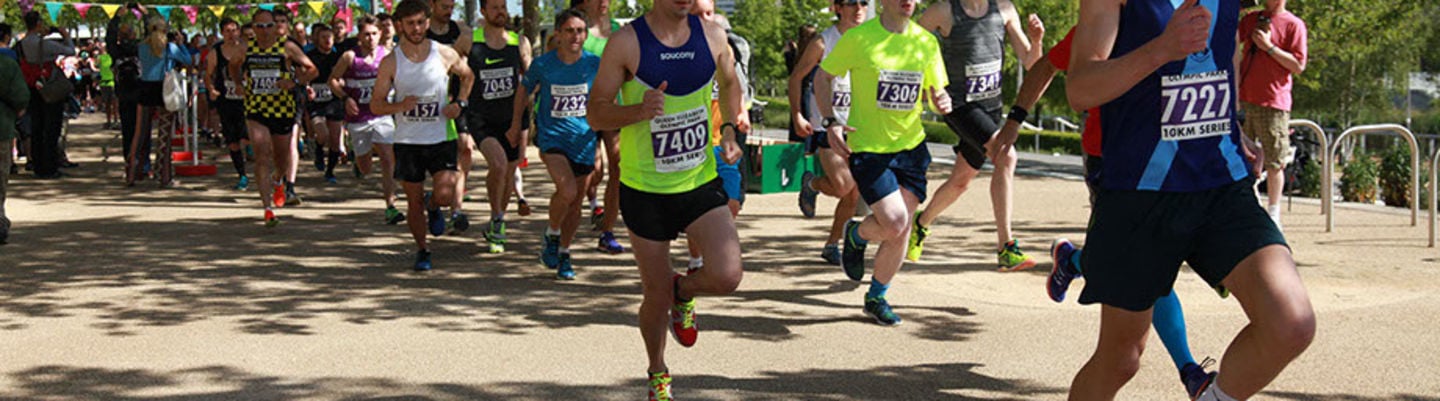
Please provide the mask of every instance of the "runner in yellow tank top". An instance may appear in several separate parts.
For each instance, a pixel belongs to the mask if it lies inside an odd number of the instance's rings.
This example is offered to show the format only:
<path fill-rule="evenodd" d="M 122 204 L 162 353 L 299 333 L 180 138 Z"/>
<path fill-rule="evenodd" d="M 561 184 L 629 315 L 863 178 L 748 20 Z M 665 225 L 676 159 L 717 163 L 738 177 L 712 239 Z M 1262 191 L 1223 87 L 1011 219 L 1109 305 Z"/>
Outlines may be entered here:
<path fill-rule="evenodd" d="M 715 162 L 708 138 L 711 85 L 721 85 L 720 105 L 727 120 L 721 127 L 723 156 L 729 163 L 740 159 L 733 116 L 739 115 L 740 95 L 732 58 L 722 28 L 687 14 L 690 4 L 663 0 L 643 17 L 614 33 L 607 45 L 591 95 L 588 114 L 591 126 L 597 130 L 620 130 L 621 169 L 620 208 L 626 220 L 644 285 L 644 297 L 638 318 L 649 359 L 648 371 L 651 400 L 670 400 L 670 378 L 664 356 L 666 321 L 680 345 L 692 346 L 697 338 L 694 309 L 696 295 L 726 295 L 737 288 L 742 275 L 738 237 L 715 171 Z M 705 251 L 706 268 L 685 276 L 674 274 L 668 262 L 669 245 L 683 231 Z M 623 93 L 623 100 L 617 104 L 616 95 Z"/>

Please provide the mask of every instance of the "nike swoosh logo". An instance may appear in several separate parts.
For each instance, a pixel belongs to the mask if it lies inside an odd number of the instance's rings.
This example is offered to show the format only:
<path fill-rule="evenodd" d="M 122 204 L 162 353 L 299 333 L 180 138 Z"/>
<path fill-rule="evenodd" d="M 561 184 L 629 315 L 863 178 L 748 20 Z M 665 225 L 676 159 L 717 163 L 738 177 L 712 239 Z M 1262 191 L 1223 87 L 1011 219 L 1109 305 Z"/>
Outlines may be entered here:
<path fill-rule="evenodd" d="M 492 64 L 494 64 L 505 61 L 505 59 L 494 59 L 486 58 L 486 61 L 485 59 L 487 65 Z"/>

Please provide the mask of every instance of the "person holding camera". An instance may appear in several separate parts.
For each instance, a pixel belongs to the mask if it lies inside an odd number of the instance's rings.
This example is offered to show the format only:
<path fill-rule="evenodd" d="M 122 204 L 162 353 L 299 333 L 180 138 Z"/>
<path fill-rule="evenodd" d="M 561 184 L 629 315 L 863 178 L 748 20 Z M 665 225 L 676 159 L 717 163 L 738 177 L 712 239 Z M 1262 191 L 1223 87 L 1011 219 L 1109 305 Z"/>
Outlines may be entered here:
<path fill-rule="evenodd" d="M 131 153 L 137 153 L 142 146 L 142 141 L 149 142 L 153 124 L 160 113 L 171 114 L 165 108 L 163 83 L 166 75 L 178 65 L 191 66 L 193 60 L 189 51 L 185 49 L 176 35 L 172 35 L 165 20 L 159 17 L 151 17 L 146 23 L 146 35 L 144 41 L 139 45 L 138 54 L 142 71 L 139 87 L 140 96 L 137 112 L 139 118 L 136 132 L 131 144 Z M 168 153 L 162 152 L 158 157 L 161 163 L 159 172 L 162 187 L 172 185 Z M 141 172 L 139 163 L 133 163 L 137 156 L 133 154 L 129 159 L 133 161 L 127 165 L 126 184 L 132 186 Z"/>
<path fill-rule="evenodd" d="M 1267 212 L 1276 225 L 1280 226 L 1280 212 L 1279 201 L 1283 194 L 1285 164 L 1294 156 L 1290 145 L 1288 128 L 1292 99 L 1293 76 L 1303 72 L 1307 62 L 1307 27 L 1302 20 L 1285 9 L 1286 0 L 1265 0 L 1265 9 L 1244 15 L 1239 24 L 1239 40 L 1245 47 L 1235 56 L 1240 72 L 1238 82 L 1240 106 L 1245 115 L 1242 130 L 1247 140 L 1259 142 L 1263 155 L 1267 200 Z"/>
<path fill-rule="evenodd" d="M 63 120 L 61 104 L 75 88 L 65 78 L 55 63 L 56 57 L 76 55 L 75 44 L 66 30 L 49 27 L 37 10 L 25 14 L 23 18 L 27 28 L 27 35 L 19 43 L 20 63 L 24 78 L 30 89 L 31 147 L 30 157 L 36 178 L 55 179 L 62 177 L 58 149 Z M 59 34 L 61 41 L 44 39 L 51 34 Z M 69 91 L 64 90 L 68 83 Z M 47 92 L 46 85 L 51 86 Z"/>
<path fill-rule="evenodd" d="M 114 81 L 114 90 L 116 101 L 116 108 L 122 140 L 122 152 L 127 163 L 138 163 L 142 171 L 150 171 L 149 141 L 145 138 L 136 153 L 140 156 L 136 160 L 131 160 L 131 142 L 135 131 L 139 98 L 139 88 L 141 71 L 138 50 L 139 41 L 132 21 L 139 17 L 122 17 L 118 14 L 107 23 L 105 44 L 112 60 L 110 68 Z M 126 7 L 134 15 L 143 15 L 145 8 L 137 3 L 129 3 Z"/>

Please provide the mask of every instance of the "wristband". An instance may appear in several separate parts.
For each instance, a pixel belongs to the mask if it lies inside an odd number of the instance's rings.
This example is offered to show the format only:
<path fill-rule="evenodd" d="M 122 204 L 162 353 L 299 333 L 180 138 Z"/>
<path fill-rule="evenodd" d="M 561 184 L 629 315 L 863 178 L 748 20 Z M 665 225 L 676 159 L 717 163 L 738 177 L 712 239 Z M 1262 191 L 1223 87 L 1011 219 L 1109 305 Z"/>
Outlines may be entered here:
<path fill-rule="evenodd" d="M 1023 123 L 1028 117 L 1028 111 L 1024 108 L 1018 105 L 1012 106 L 1007 118 L 1018 123 Z"/>
<path fill-rule="evenodd" d="M 727 127 L 733 130 L 733 131 L 738 137 L 741 133 L 736 124 L 730 122 L 726 122 L 720 126 L 719 130 L 722 135 L 724 131 Z"/>
<path fill-rule="evenodd" d="M 1269 54 L 1274 55 L 1278 47 L 1273 45 L 1268 49 L 1267 48 L 1266 53 Z"/>

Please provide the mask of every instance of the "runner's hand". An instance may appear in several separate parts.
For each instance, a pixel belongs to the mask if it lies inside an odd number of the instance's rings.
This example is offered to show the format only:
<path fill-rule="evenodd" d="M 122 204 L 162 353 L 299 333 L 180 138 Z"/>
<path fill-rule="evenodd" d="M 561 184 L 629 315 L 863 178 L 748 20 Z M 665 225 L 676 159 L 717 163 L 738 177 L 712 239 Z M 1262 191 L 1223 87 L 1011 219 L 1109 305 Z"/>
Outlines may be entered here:
<path fill-rule="evenodd" d="M 942 115 L 948 115 L 953 111 L 953 107 L 951 99 L 947 91 L 942 89 L 938 90 L 934 88 L 927 89 L 927 96 L 938 113 Z"/>
<path fill-rule="evenodd" d="M 521 131 L 518 126 L 513 124 L 506 132 L 506 136 L 508 143 L 518 145 L 522 150 L 524 145 L 520 145 Z"/>
<path fill-rule="evenodd" d="M 357 101 L 355 99 L 347 97 L 345 101 L 345 110 L 347 116 L 359 116 L 359 109 Z"/>
<path fill-rule="evenodd" d="M 1166 60 L 1180 60 L 1191 54 L 1205 50 L 1208 46 L 1210 23 L 1212 16 L 1211 11 L 1199 4 L 1197 0 L 1186 0 L 1174 13 L 1159 40 L 1161 51 L 1167 52 Z"/>
<path fill-rule="evenodd" d="M 307 97 L 310 101 L 314 101 L 316 98 L 316 94 L 313 87 L 307 86 L 306 85 L 305 91 L 306 89 Z"/>
<path fill-rule="evenodd" d="M 664 115 L 664 110 L 665 96 L 664 92 L 668 87 L 668 81 L 660 83 L 659 87 L 644 92 L 642 106 L 644 119 L 648 120 Z"/>
<path fill-rule="evenodd" d="M 216 101 L 219 96 L 219 95 L 218 91 L 208 91 L 207 93 L 208 99 L 212 102 Z"/>
<path fill-rule="evenodd" d="M 1037 14 L 1031 13 L 1028 18 L 1027 34 L 1029 39 L 1033 42 L 1039 39 L 1043 38 L 1044 34 L 1046 31 L 1042 20 Z M 1031 43 L 1035 46 L 1041 46 L 1041 43 Z"/>
<path fill-rule="evenodd" d="M 799 113 L 796 113 L 791 116 L 796 130 L 796 135 L 803 138 L 807 138 L 814 134 L 814 127 L 811 122 Z"/>
<path fill-rule="evenodd" d="M 292 79 L 284 79 L 276 81 L 276 86 L 281 89 L 285 91 L 289 91 L 294 89 L 297 83 Z"/>
<path fill-rule="evenodd" d="M 461 113 L 463 111 L 459 104 L 452 102 L 445 107 L 442 112 L 449 119 L 454 119 L 458 117 Z"/>
<path fill-rule="evenodd" d="M 751 132 L 752 126 L 750 122 L 750 115 L 748 110 L 742 110 L 738 116 L 736 122 L 736 126 L 739 130 L 739 132 L 747 133 Z"/>
<path fill-rule="evenodd" d="M 1002 128 L 996 136 L 991 142 L 994 146 L 987 146 L 987 157 L 991 160 L 998 160 L 998 155 L 1011 152 L 1018 137 L 1019 129 L 1019 124 L 1012 120 L 1006 119 Z"/>
<path fill-rule="evenodd" d="M 406 96 L 400 103 L 401 109 L 400 107 L 401 112 L 412 110 L 416 108 L 418 104 L 419 99 L 415 96 L 411 95 L 412 96 Z"/>
<path fill-rule="evenodd" d="M 1251 163 L 1250 172 L 1252 176 L 1258 179 L 1262 174 L 1265 160 L 1263 151 L 1257 142 L 1243 135 L 1241 137 L 1243 156 Z"/>
<path fill-rule="evenodd" d="M 848 158 L 852 152 L 846 141 L 845 133 L 854 132 L 856 129 L 844 124 L 833 124 L 827 131 L 829 142 L 831 149 L 844 158 Z"/>

